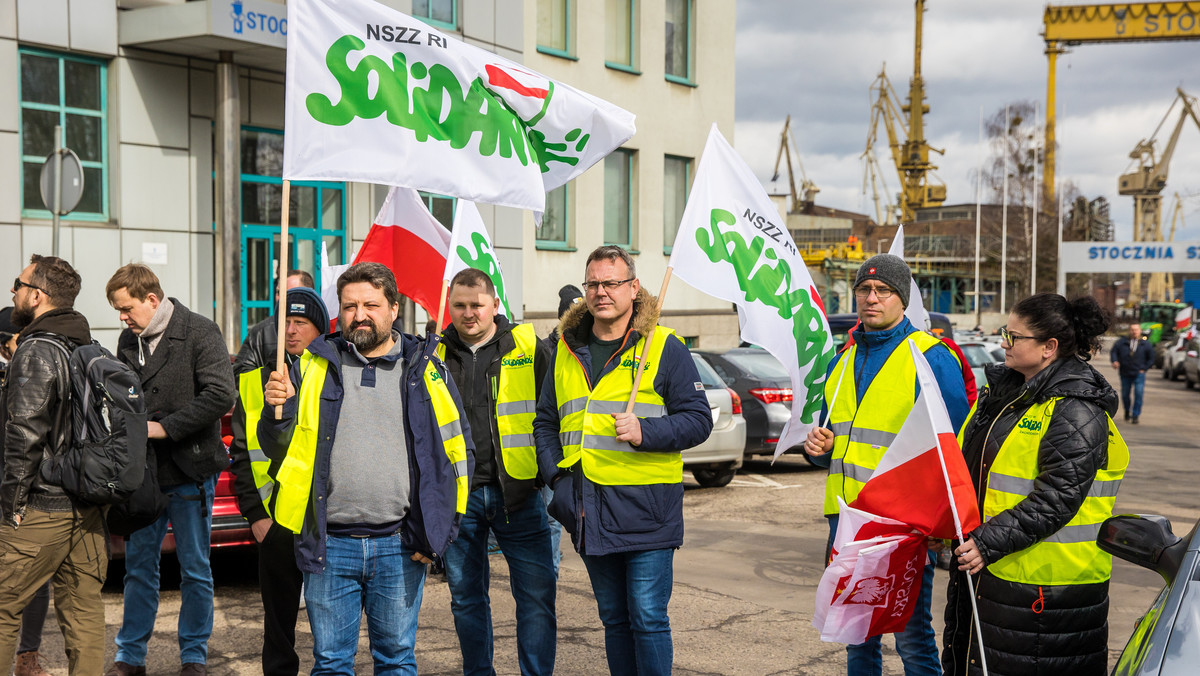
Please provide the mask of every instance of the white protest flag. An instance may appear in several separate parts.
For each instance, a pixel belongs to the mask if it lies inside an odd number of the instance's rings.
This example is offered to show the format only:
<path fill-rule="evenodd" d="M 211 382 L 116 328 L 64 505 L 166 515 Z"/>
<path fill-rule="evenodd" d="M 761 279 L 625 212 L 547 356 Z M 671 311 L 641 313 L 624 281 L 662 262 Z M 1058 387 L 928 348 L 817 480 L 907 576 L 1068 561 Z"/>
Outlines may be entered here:
<path fill-rule="evenodd" d="M 634 135 L 634 114 L 491 53 L 464 43 L 402 13 L 369 0 L 289 0 L 283 178 L 291 180 L 329 180 L 374 183 L 413 188 L 469 200 L 542 211 L 546 193 L 577 176 Z"/>
<path fill-rule="evenodd" d="M 332 325 L 337 319 L 340 313 L 340 306 L 337 289 L 337 280 L 351 264 L 329 265 L 327 243 L 322 240 L 321 257 L 321 285 L 320 292 Z M 322 332 L 333 329 L 330 327 L 322 327 Z"/>
<path fill-rule="evenodd" d="M 458 200 L 453 225 L 450 244 L 443 279 L 449 281 L 461 270 L 472 268 L 482 271 L 491 279 L 500 302 L 499 312 L 513 320 L 506 293 L 506 288 L 500 264 L 476 205 L 470 201 Z"/>
<path fill-rule="evenodd" d="M 682 219 L 669 263 L 677 277 L 705 293 L 737 304 L 742 339 L 760 346 L 777 358 L 788 371 L 792 384 L 792 414 L 777 443 L 776 456 L 803 442 L 809 429 L 818 423 L 827 365 L 835 352 L 821 299 L 787 228 L 777 223 L 779 214 L 756 177 L 713 124 Z"/>
<path fill-rule="evenodd" d="M 905 310 L 905 315 L 917 330 L 928 331 L 931 327 L 929 312 L 925 309 L 919 287 L 914 279 L 910 277 L 910 286 L 909 303 Z M 892 242 L 888 253 L 904 260 L 904 240 L 903 225 L 900 225 Z"/>

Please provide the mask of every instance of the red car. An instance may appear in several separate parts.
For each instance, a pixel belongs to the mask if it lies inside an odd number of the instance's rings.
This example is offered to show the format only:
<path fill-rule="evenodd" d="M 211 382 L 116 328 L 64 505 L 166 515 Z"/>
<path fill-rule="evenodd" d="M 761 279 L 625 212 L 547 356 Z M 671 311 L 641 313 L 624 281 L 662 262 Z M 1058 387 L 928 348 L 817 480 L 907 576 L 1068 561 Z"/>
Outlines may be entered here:
<path fill-rule="evenodd" d="M 212 512 L 212 523 L 210 541 L 213 548 L 253 545 L 255 541 L 248 524 L 240 512 L 234 490 L 234 476 L 228 468 L 221 472 L 218 478 Z M 125 542 L 123 536 L 111 535 L 112 558 L 124 558 Z M 231 426 L 231 414 L 226 414 L 221 421 L 221 430 L 222 438 L 228 440 L 232 438 Z M 163 552 L 175 552 L 175 542 L 172 533 L 169 526 L 161 548 Z"/>

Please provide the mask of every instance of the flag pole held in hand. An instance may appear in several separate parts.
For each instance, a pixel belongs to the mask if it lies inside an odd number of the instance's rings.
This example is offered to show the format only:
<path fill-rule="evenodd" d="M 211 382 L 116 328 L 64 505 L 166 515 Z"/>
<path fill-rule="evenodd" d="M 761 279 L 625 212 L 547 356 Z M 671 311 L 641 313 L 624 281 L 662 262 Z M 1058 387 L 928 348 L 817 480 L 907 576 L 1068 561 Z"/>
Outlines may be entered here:
<path fill-rule="evenodd" d="M 281 234 L 277 267 L 278 284 L 277 331 L 277 346 L 276 371 L 286 375 L 285 369 L 286 325 L 286 302 L 288 259 L 288 247 L 289 237 L 288 230 L 290 206 L 290 180 L 284 179 L 282 183 L 282 197 Z M 282 417 L 283 406 L 275 406 L 274 415 L 277 420 Z"/>
<path fill-rule="evenodd" d="M 640 384 L 650 349 L 654 331 L 658 325 L 657 320 L 650 331 L 650 335 L 644 336 L 645 343 L 639 359 L 630 397 L 624 412 L 630 415 L 633 411 L 637 394 L 640 388 Z M 657 300 L 657 311 L 661 312 L 666 291 L 674 268 L 668 265 L 665 273 L 663 282 Z"/>

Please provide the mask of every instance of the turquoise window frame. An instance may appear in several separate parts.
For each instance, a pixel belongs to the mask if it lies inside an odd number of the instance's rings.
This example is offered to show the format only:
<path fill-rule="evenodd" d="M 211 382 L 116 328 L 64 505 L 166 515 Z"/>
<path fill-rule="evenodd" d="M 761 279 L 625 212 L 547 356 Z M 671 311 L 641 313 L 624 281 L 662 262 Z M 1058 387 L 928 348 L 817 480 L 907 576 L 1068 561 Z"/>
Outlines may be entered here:
<path fill-rule="evenodd" d="M 692 178 L 692 170 L 694 159 L 688 157 L 672 155 L 664 155 L 664 168 L 666 160 L 682 160 L 685 166 L 684 175 L 684 197 L 685 209 L 687 201 L 690 196 L 690 189 Z M 670 255 L 673 250 L 673 246 L 674 236 L 668 241 L 666 237 L 666 230 L 667 222 L 664 216 L 664 234 L 663 251 L 664 255 Z M 675 223 L 675 234 L 677 236 L 680 223 Z M 665 206 L 665 195 L 664 197 L 664 208 Z"/>
<path fill-rule="evenodd" d="M 418 191 L 419 197 L 421 198 L 430 214 L 437 220 L 434 210 L 434 200 L 450 200 L 452 218 L 450 223 L 440 223 L 448 230 L 453 230 L 453 219 L 457 206 L 457 198 L 450 196 L 422 191 Z"/>
<path fill-rule="evenodd" d="M 637 59 L 638 53 L 637 46 L 638 36 L 637 13 L 637 0 L 629 0 L 629 48 L 628 57 L 629 63 L 627 64 L 605 60 L 605 65 L 607 68 L 638 75 L 642 72 L 638 69 Z"/>
<path fill-rule="evenodd" d="M 564 192 L 563 227 L 563 236 L 562 240 L 554 239 L 545 239 L 537 238 L 537 229 L 535 226 L 535 249 L 572 252 L 577 250 L 571 243 L 571 213 L 572 199 L 570 183 L 561 186 Z"/>
<path fill-rule="evenodd" d="M 694 14 L 695 0 L 684 0 L 686 5 L 687 13 L 686 23 L 687 29 L 686 62 L 686 77 L 682 77 L 669 73 L 665 73 L 665 79 L 670 82 L 695 87 L 694 60 Z M 664 54 L 664 69 L 665 67 L 665 52 Z"/>
<path fill-rule="evenodd" d="M 432 26 L 456 32 L 459 30 L 459 25 L 458 0 L 450 0 L 452 13 L 452 21 L 448 23 L 434 19 L 430 16 L 422 16 L 416 13 L 414 8 L 412 16 Z M 430 4 L 437 0 L 429 0 Z"/>
<path fill-rule="evenodd" d="M 107 61 L 99 59 L 27 47 L 18 47 L 18 100 L 22 115 L 18 122 L 18 148 L 23 149 L 23 110 L 34 110 L 57 112 L 59 116 L 59 124 L 63 129 L 65 145 L 66 114 L 74 114 L 100 118 L 101 125 L 100 136 L 101 161 L 79 161 L 84 168 L 100 169 L 102 180 L 101 191 L 101 212 L 71 212 L 68 219 L 76 221 L 105 222 L 109 221 L 109 159 L 107 113 Z M 59 106 L 24 101 L 21 89 L 20 62 L 25 55 L 56 59 L 59 63 L 58 73 L 59 81 Z M 70 107 L 65 105 L 65 76 L 64 61 L 74 61 L 99 66 L 100 111 Z M 46 157 L 20 154 L 18 173 L 21 178 L 20 185 L 22 218 L 52 219 L 53 215 L 48 208 L 29 208 L 24 203 L 24 162 L 43 162 Z"/>
<path fill-rule="evenodd" d="M 291 181 L 291 186 L 315 188 L 320 191 L 335 190 L 341 194 L 340 229 L 328 229 L 323 227 L 323 192 L 318 192 L 318 199 L 314 204 L 314 228 L 289 228 L 288 233 L 291 240 L 288 247 L 289 259 L 283 271 L 296 267 L 299 240 L 312 240 L 316 251 L 314 277 L 319 294 L 322 268 L 319 254 L 322 241 L 326 237 L 337 237 L 340 243 L 340 259 L 345 262 L 347 249 L 346 234 L 347 190 L 344 182 L 300 181 Z M 267 260 L 275 261 L 276 251 L 275 236 L 281 235 L 281 225 L 246 224 L 242 218 L 244 214 L 239 214 L 241 252 L 239 256 L 240 280 L 239 298 L 241 305 L 240 310 L 241 340 L 245 339 L 249 326 L 249 314 L 251 309 L 267 309 L 272 312 L 277 304 L 278 298 L 266 300 L 250 300 L 248 296 L 247 255 L 249 240 L 260 239 L 267 242 Z M 246 183 L 282 186 L 282 177 L 242 173 L 240 177 L 239 188 Z M 243 125 L 242 131 L 283 135 L 281 130 Z M 276 286 L 272 285 L 272 297 L 276 292 Z"/>
<path fill-rule="evenodd" d="M 636 224 L 634 220 L 634 209 L 635 195 L 634 190 L 637 179 L 635 172 L 634 158 L 636 151 L 632 149 L 616 148 L 611 154 L 625 155 L 628 174 L 626 185 L 628 198 L 626 206 L 626 215 L 628 227 L 628 242 L 608 241 L 607 232 L 603 233 L 604 244 L 619 246 L 633 253 L 637 252 L 633 245 L 635 237 Z"/>
<path fill-rule="evenodd" d="M 543 45 L 539 43 L 536 47 L 536 51 L 540 53 L 567 59 L 577 61 L 578 57 L 573 54 L 574 46 L 572 38 L 574 14 L 574 0 L 558 0 L 564 4 L 565 24 L 564 31 L 566 46 L 565 50 L 561 50 L 557 48 Z"/>

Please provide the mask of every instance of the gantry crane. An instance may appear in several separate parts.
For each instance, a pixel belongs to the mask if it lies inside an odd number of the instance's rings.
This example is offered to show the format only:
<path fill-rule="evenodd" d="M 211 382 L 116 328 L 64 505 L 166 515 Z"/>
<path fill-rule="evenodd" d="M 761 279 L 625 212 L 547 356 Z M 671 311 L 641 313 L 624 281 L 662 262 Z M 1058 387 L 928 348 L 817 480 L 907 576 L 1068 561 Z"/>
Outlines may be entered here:
<path fill-rule="evenodd" d="M 1056 60 L 1058 55 L 1066 53 L 1066 47 L 1089 43 L 1193 40 L 1200 39 L 1200 2 L 1146 2 L 1090 5 L 1047 6 L 1045 10 L 1043 35 L 1048 63 L 1045 145 L 1045 166 L 1043 174 L 1043 192 L 1047 200 L 1053 204 L 1055 191 L 1055 164 L 1056 160 L 1055 131 Z"/>
<path fill-rule="evenodd" d="M 786 155 L 789 193 L 791 201 L 789 209 L 790 213 L 802 213 L 813 206 L 819 188 L 807 178 L 795 144 L 793 134 L 790 130 L 790 115 L 787 115 L 782 131 L 772 179 L 774 183 L 780 176 L 780 168 L 781 162 Z M 801 189 L 797 192 L 795 171 L 793 167 L 793 153 L 801 179 Z"/>
<path fill-rule="evenodd" d="M 915 0 L 916 17 L 915 26 L 914 73 L 911 79 L 907 102 L 902 106 L 898 104 L 899 98 L 887 77 L 883 68 L 871 86 L 872 98 L 872 111 L 868 134 L 866 154 L 871 155 L 878 125 L 882 122 L 886 130 L 893 161 L 902 187 L 898 204 L 903 222 L 913 221 L 917 208 L 942 205 L 946 198 L 946 186 L 932 173 L 937 167 L 929 161 L 930 151 L 944 155 L 944 150 L 931 147 L 924 138 L 924 115 L 930 111 L 925 101 L 924 83 L 921 73 L 922 27 L 924 0 Z"/>
<path fill-rule="evenodd" d="M 1165 273 L 1150 273 L 1147 296 L 1150 301 L 1174 301 L 1173 295 L 1174 285 L 1174 272 Z M 1184 220 L 1184 202 L 1179 193 L 1175 191 L 1172 202 L 1169 235 L 1165 241 L 1173 242 L 1177 228 L 1185 228 L 1186 224 Z"/>
<path fill-rule="evenodd" d="M 1119 194 L 1132 196 L 1134 200 L 1133 236 L 1135 241 L 1161 241 L 1161 193 L 1167 183 L 1169 166 L 1182 130 L 1190 117 L 1200 130 L 1200 109 L 1195 98 L 1177 88 L 1177 94 L 1166 114 L 1149 138 L 1140 140 L 1129 155 L 1136 165 L 1133 170 L 1121 175 L 1118 188 Z M 1156 137 L 1173 112 L 1177 103 L 1181 106 L 1178 119 L 1161 154 L 1157 156 L 1155 151 Z M 1130 291 L 1131 298 L 1140 297 L 1141 274 L 1134 274 L 1131 280 Z M 1162 292 L 1161 288 L 1152 290 Z"/>
<path fill-rule="evenodd" d="M 876 223 L 880 225 L 896 225 L 898 221 L 898 207 L 889 198 L 890 193 L 887 184 L 885 175 L 872 146 L 874 138 L 872 133 L 868 138 L 868 144 L 866 149 L 860 157 L 864 162 L 864 169 L 862 194 L 866 196 L 869 184 L 875 210 Z"/>

